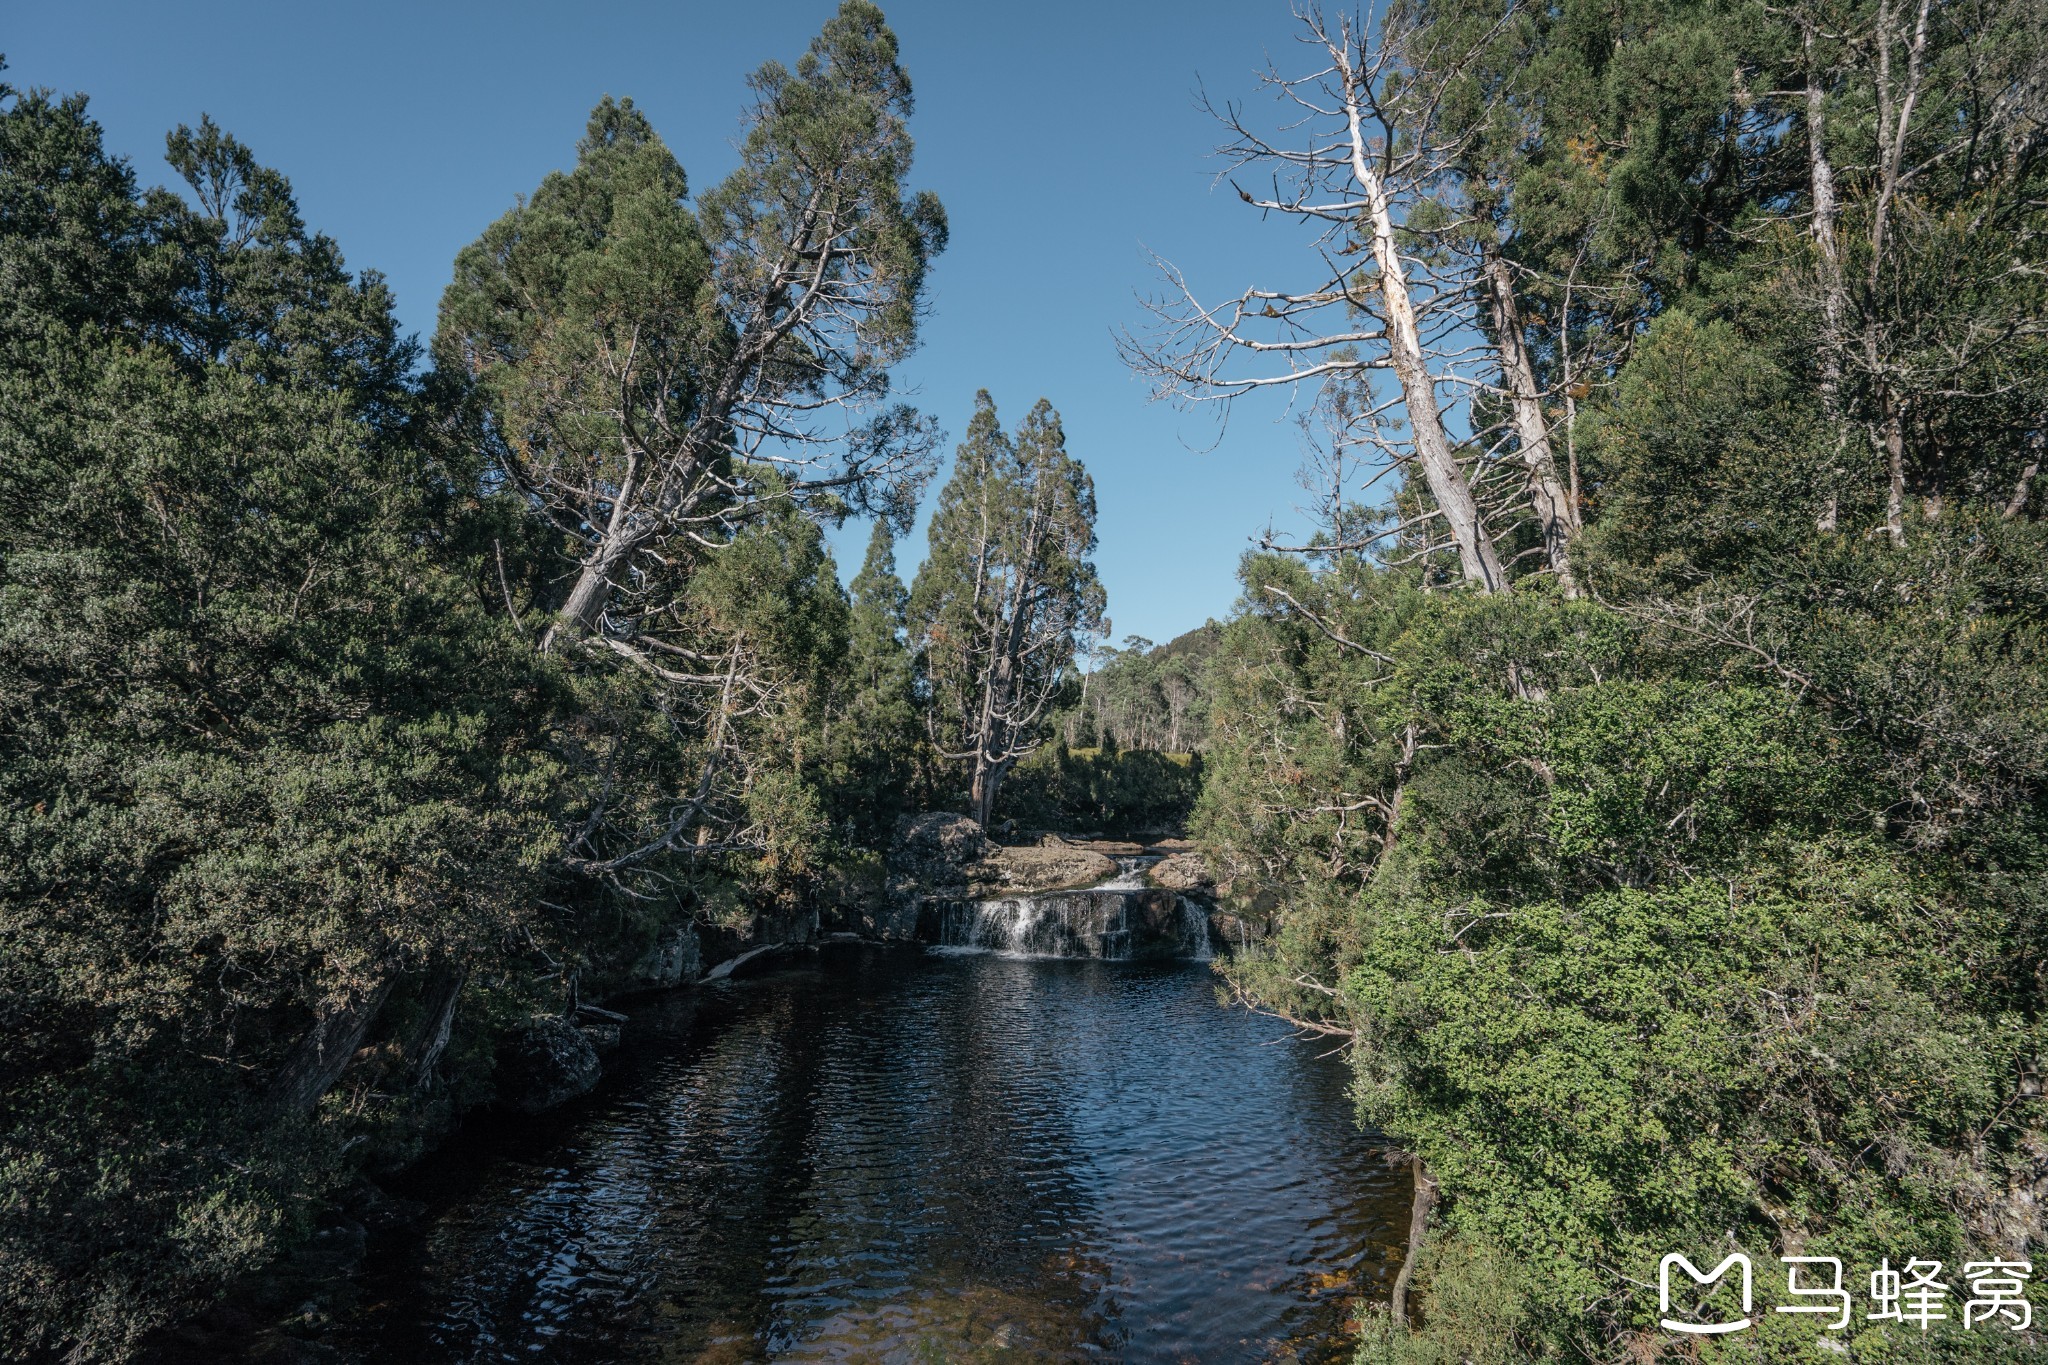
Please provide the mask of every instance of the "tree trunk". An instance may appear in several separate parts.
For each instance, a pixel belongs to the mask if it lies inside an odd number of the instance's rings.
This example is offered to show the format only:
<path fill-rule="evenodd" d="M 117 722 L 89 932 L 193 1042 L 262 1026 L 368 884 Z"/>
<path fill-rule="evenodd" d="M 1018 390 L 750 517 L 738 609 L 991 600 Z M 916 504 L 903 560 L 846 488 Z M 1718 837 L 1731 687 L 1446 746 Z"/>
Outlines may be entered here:
<path fill-rule="evenodd" d="M 411 1048 L 410 1066 L 414 1087 L 424 1089 L 431 1085 L 438 1065 L 452 1034 L 452 1026 L 466 973 L 458 967 L 449 966 L 441 969 L 435 976 L 424 1001 L 422 1026 Z"/>
<path fill-rule="evenodd" d="M 1547 561 L 1567 599 L 1580 596 L 1569 558 L 1569 543 L 1579 528 L 1578 510 L 1559 476 L 1533 366 L 1526 349 L 1523 325 L 1510 269 L 1490 240 L 1483 248 L 1483 258 L 1503 376 L 1510 394 L 1521 457 L 1528 472 L 1531 503 L 1539 522 Z"/>
<path fill-rule="evenodd" d="M 1417 456 L 1434 501 L 1451 533 L 1464 578 L 1485 593 L 1507 592 L 1507 578 L 1442 424 L 1441 412 L 1421 344 L 1419 328 L 1399 253 L 1386 186 L 1372 167 L 1361 119 L 1358 92 L 1354 84 L 1344 92 L 1350 135 L 1351 168 L 1367 199 L 1372 251 L 1378 268 L 1391 363 L 1401 387 Z M 1348 84 L 1361 79 L 1346 59 L 1344 73 Z"/>
<path fill-rule="evenodd" d="M 1409 1291 L 1437 1197 L 1437 1187 L 1421 1158 L 1417 1155 L 1410 1158 L 1414 1182 L 1406 1256 L 1393 1286 L 1390 1303 L 1390 1313 L 1395 1321 L 1405 1325 L 1411 1322 Z"/>
<path fill-rule="evenodd" d="M 352 996 L 339 1005 L 323 1010 L 284 1064 L 272 1085 L 272 1095 L 279 1108 L 294 1114 L 308 1113 L 338 1080 L 375 1021 L 399 976 L 391 971 L 367 991 Z"/>
<path fill-rule="evenodd" d="M 1006 768 L 1002 763 L 988 761 L 985 754 L 978 754 L 971 783 L 970 796 L 974 818 L 986 831 L 989 827 L 995 798 Z"/>
<path fill-rule="evenodd" d="M 601 619 L 612 584 L 612 574 L 630 554 L 631 546 L 608 537 L 594 556 L 583 565 L 571 593 L 553 622 L 543 636 L 541 647 L 543 652 L 549 652 L 565 639 L 578 639 L 591 633 Z"/>
<path fill-rule="evenodd" d="M 1841 399 L 1843 368 L 1841 351 L 1845 343 L 1848 302 L 1838 230 L 1839 207 L 1826 130 L 1825 87 L 1816 54 L 1816 33 L 1809 24 L 1803 36 L 1806 65 L 1805 122 L 1807 127 L 1810 192 L 1813 215 L 1810 229 L 1818 254 L 1823 328 L 1819 356 L 1819 387 L 1824 416 L 1836 429 L 1838 466 L 1833 472 L 1838 479 L 1847 471 L 1840 467 L 1842 448 L 1849 434 Z M 1823 533 L 1835 531 L 1839 515 L 1839 493 L 1830 488 L 1816 526 Z"/>
<path fill-rule="evenodd" d="M 2033 482 L 2040 472 L 2041 463 L 2038 453 L 2021 472 L 2010 497 L 2003 510 L 2002 520 L 2016 520 L 2026 508 Z M 2038 436 L 2034 443 L 2038 448 L 2039 440 Z"/>
<path fill-rule="evenodd" d="M 1905 540 L 1904 517 L 1906 482 L 1903 424 L 1903 415 L 1895 401 L 1888 394 L 1883 401 L 1884 422 L 1877 436 L 1877 444 L 1885 459 L 1888 473 L 1888 486 L 1886 506 L 1886 531 L 1894 546 L 1903 546 Z"/>

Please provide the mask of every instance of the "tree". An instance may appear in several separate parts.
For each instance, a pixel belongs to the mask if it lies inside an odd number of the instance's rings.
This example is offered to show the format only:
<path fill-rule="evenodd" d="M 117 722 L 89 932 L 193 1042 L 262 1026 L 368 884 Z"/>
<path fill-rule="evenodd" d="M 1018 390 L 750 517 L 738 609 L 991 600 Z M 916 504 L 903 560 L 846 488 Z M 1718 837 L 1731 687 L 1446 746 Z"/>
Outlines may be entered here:
<path fill-rule="evenodd" d="M 1088 556 L 1095 547 L 1093 482 L 1079 462 L 1068 455 L 1059 415 L 1041 398 L 1011 437 L 1002 431 L 993 402 L 985 390 L 976 395 L 975 413 L 931 522 L 930 556 L 917 574 L 909 605 L 909 629 L 917 653 L 933 739 L 947 759 L 966 764 L 972 814 L 986 825 L 1000 784 L 1011 766 L 1050 737 L 1046 721 L 1071 682 L 1077 638 L 1099 630 L 1105 597 Z"/>
<path fill-rule="evenodd" d="M 908 592 L 896 573 L 894 536 L 886 522 L 876 522 L 861 569 L 851 583 L 850 645 L 837 672 L 826 742 L 832 773 L 830 785 L 845 821 L 860 838 L 885 843 L 915 779 L 917 750 L 925 743 L 914 691 L 914 664 L 907 639 Z"/>
<path fill-rule="evenodd" d="M 651 669 L 698 680 L 707 664 L 689 644 L 659 637 L 663 601 L 645 585 L 730 538 L 734 527 L 776 502 L 835 496 L 859 509 L 905 514 L 928 467 L 936 430 L 903 404 L 888 405 L 888 369 L 914 347 L 926 270 L 946 242 L 945 214 L 930 193 L 909 194 L 911 88 L 880 10 L 862 0 L 846 0 L 792 71 L 772 61 L 755 73 L 740 168 L 689 210 L 684 174 L 632 102 L 606 99 L 594 111 L 573 172 L 555 175 L 459 255 L 435 343 L 441 366 L 474 379 L 484 401 L 483 433 L 501 470 L 563 533 L 577 569 L 547 643 L 586 639 Z"/>
<path fill-rule="evenodd" d="M 1456 388 L 1456 329 L 1468 322 L 1463 284 L 1432 279 L 1427 262 L 1405 249 L 1403 216 L 1426 198 L 1456 158 L 1457 147 L 1400 133 L 1435 127 L 1428 108 L 1445 88 L 1440 74 L 1402 65 L 1404 30 L 1328 19 L 1313 8 L 1299 14 L 1304 40 L 1322 66 L 1301 77 L 1265 76 L 1265 83 L 1299 114 L 1287 146 L 1252 128 L 1235 105 L 1217 112 L 1231 140 L 1221 149 L 1233 169 L 1269 175 L 1272 189 L 1261 195 L 1236 186 L 1246 204 L 1314 227 L 1317 277 L 1294 291 L 1252 287 L 1220 306 L 1201 303 L 1178 271 L 1164 267 L 1172 294 L 1152 305 L 1160 324 L 1150 339 L 1124 334 L 1119 347 L 1127 363 L 1154 380 L 1156 395 L 1193 403 L 1228 402 L 1259 389 L 1310 384 L 1325 394 L 1370 386 L 1372 371 L 1392 371 L 1398 397 L 1364 403 L 1349 425 L 1384 449 L 1388 462 L 1418 472 L 1433 505 L 1408 525 L 1441 521 L 1465 581 L 1484 593 L 1508 591 L 1509 580 L 1447 421 L 1445 384 Z M 1396 405 L 1405 413 L 1409 435 L 1406 453 L 1379 434 L 1382 417 Z M 1371 269 L 1354 269 L 1345 259 L 1368 250 Z M 1240 365 L 1281 367 L 1241 372 Z"/>
<path fill-rule="evenodd" d="M 879 9 L 847 0 L 792 70 L 771 62 L 756 72 L 738 170 L 690 207 L 684 173 L 632 101 L 605 100 L 594 110 L 573 171 L 552 176 L 458 256 L 434 348 L 442 371 L 473 390 L 472 428 L 497 469 L 557 538 L 551 550 L 572 561 L 566 596 L 549 587 L 563 577 L 544 562 L 513 566 L 544 625 L 541 650 L 625 664 L 639 679 L 610 684 L 574 743 L 590 806 L 570 837 L 569 864 L 607 882 L 663 883 L 665 861 L 761 850 L 772 833 L 742 814 L 753 756 L 738 747 L 770 710 L 804 690 L 771 670 L 774 641 L 706 626 L 728 618 L 692 588 L 755 527 L 795 511 L 818 520 L 868 512 L 904 524 L 930 469 L 936 426 L 890 396 L 889 369 L 915 346 L 927 268 L 946 243 L 944 211 L 929 193 L 909 194 L 911 87 Z"/>
<path fill-rule="evenodd" d="M 1882 480 L 1882 530 L 1895 547 L 1906 543 L 1909 501 L 1919 499 L 1922 523 L 1936 522 L 1957 499 L 1994 499 L 2017 517 L 2029 501 L 2040 464 L 2044 338 L 2048 324 L 2036 263 L 2042 232 L 2042 50 L 2039 17 L 2018 4 L 1853 1 L 1792 5 L 1783 18 L 1796 35 L 1784 79 L 1801 101 L 1808 216 L 1794 288 L 1809 311 L 1824 404 L 1839 430 L 1861 425 Z M 1838 518 L 1832 501 L 1820 520 L 1831 530 Z"/>
<path fill-rule="evenodd" d="M 6 470 L 0 540 L 0 1171 L 0 1355 L 120 1359 L 137 1336 L 278 1251 L 349 1164 L 348 1149 L 395 1151 L 453 1100 L 443 1059 L 465 971 L 486 969 L 533 924 L 537 866 L 558 843 L 558 764 L 538 740 L 564 689 L 483 595 L 483 549 L 510 518 L 462 447 L 442 439 L 380 278 L 349 273 L 333 241 L 306 228 L 285 179 L 209 121 L 173 132 L 166 148 L 190 195 L 137 191 L 130 168 L 106 154 L 83 100 L 0 87 L 0 466 Z M 380 1044 L 384 1084 L 343 1074 L 363 1044 Z"/>

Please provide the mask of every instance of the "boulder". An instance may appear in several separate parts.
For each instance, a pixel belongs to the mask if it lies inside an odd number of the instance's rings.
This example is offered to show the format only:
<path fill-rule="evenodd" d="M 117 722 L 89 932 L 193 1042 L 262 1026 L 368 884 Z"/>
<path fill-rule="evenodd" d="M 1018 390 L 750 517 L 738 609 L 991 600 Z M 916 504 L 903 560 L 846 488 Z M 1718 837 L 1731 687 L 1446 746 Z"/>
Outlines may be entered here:
<path fill-rule="evenodd" d="M 701 945 L 695 926 L 687 922 L 666 928 L 651 946 L 628 969 L 620 988 L 625 991 L 669 989 L 695 981 L 702 971 Z"/>
<path fill-rule="evenodd" d="M 503 1038 L 498 1049 L 496 1076 L 500 1103 L 526 1115 L 539 1113 L 591 1092 L 602 1073 L 597 1049 L 583 1031 L 560 1017 L 537 1018 Z"/>
<path fill-rule="evenodd" d="M 902 818 L 895 832 L 887 860 L 892 874 L 929 876 L 932 880 L 962 880 L 961 870 L 987 856 L 995 848 L 979 824 L 969 817 L 949 812 L 931 812 Z"/>
<path fill-rule="evenodd" d="M 971 886 L 980 894 L 994 896 L 1038 893 L 1092 887 L 1112 878 L 1118 869 L 1112 859 L 1094 850 L 1049 840 L 1038 846 L 997 848 L 967 871 Z"/>
<path fill-rule="evenodd" d="M 1177 852 L 1165 857 L 1149 869 L 1148 877 L 1153 885 L 1183 894 L 1214 896 L 1217 881 L 1199 854 L 1192 852 Z"/>
<path fill-rule="evenodd" d="M 885 894 L 872 923 L 872 930 L 882 938 L 910 940 L 916 936 L 920 902 L 927 896 L 966 896 L 969 889 L 968 869 L 996 849 L 977 822 L 965 816 L 947 812 L 930 812 L 899 819 L 885 862 Z"/>

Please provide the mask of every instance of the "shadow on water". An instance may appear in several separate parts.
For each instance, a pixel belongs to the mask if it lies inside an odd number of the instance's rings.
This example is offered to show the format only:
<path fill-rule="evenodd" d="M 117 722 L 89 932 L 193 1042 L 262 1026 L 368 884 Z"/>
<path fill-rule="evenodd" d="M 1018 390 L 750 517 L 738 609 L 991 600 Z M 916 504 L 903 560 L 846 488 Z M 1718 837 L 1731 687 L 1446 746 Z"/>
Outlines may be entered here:
<path fill-rule="evenodd" d="M 607 1086 L 571 1114 L 480 1125 L 414 1175 L 408 1192 L 428 1201 L 430 1218 L 410 1242 L 385 1248 L 340 1339 L 374 1359 L 437 1361 L 1075 1360 L 1342 1361 L 1357 1300 L 1386 1297 L 1406 1229 L 1406 1180 L 1352 1124 L 1342 1063 L 1272 1022 L 1219 1006 L 1205 968 L 933 954 L 849 945 L 769 975 L 678 994 L 638 1009 Z"/>

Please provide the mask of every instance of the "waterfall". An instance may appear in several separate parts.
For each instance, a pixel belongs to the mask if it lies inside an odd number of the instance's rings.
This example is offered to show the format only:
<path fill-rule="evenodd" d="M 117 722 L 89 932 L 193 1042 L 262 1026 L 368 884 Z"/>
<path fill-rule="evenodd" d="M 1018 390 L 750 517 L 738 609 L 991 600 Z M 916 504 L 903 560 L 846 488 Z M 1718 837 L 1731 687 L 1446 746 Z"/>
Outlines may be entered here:
<path fill-rule="evenodd" d="M 1024 956 L 1117 960 L 1172 959 L 1210 960 L 1208 918 L 1185 897 L 1143 885 L 1143 865 L 1122 869 L 1114 880 L 1085 890 L 1005 897 L 985 900 L 943 902 L 924 933 L 941 948 L 988 951 Z"/>
<path fill-rule="evenodd" d="M 1204 911 L 1185 896 L 1179 896 L 1178 903 L 1183 943 L 1186 949 L 1185 956 L 1194 961 L 1205 962 L 1212 960 L 1213 955 L 1208 917 Z"/>

